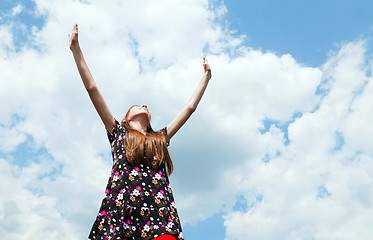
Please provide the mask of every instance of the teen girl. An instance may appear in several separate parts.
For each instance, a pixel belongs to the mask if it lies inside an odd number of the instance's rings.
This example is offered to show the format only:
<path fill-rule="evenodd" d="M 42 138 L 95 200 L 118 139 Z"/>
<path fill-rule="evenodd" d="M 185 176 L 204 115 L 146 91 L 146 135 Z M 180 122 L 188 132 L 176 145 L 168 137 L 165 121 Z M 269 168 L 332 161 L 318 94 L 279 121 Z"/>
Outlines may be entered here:
<path fill-rule="evenodd" d="M 211 70 L 204 56 L 203 61 L 204 74 L 197 88 L 185 107 L 181 111 L 166 127 L 159 131 L 153 131 L 150 125 L 151 114 L 146 105 L 135 105 L 130 108 L 120 123 L 114 118 L 98 89 L 85 61 L 78 42 L 78 26 L 75 24 L 69 37 L 70 47 L 82 80 L 92 102 L 102 121 L 105 126 L 111 146 L 113 161 L 113 165 L 102 204 L 89 236 L 89 239 L 104 239 L 149 240 L 153 239 L 160 240 L 179 240 L 184 239 L 168 178 L 174 169 L 167 147 L 170 140 L 184 124 L 195 110 L 203 95 L 211 77 Z"/>

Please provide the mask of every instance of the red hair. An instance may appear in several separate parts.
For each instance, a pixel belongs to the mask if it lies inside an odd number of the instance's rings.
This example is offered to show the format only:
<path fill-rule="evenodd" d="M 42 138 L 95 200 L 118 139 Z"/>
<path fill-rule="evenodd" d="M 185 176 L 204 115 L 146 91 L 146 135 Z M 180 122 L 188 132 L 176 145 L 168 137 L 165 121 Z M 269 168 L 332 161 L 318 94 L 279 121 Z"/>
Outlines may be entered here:
<path fill-rule="evenodd" d="M 122 121 L 121 126 L 126 129 L 126 135 L 123 144 L 126 151 L 127 159 L 131 164 L 137 165 L 144 164 L 149 166 L 155 168 L 159 167 L 162 163 L 166 163 L 167 175 L 170 176 L 173 171 L 173 163 L 169 154 L 165 134 L 161 131 L 155 132 L 152 128 L 150 124 L 148 125 L 146 135 L 143 134 L 132 127 L 129 121 Z M 135 106 L 132 106 L 126 114 L 125 119 L 128 118 L 129 112 Z"/>

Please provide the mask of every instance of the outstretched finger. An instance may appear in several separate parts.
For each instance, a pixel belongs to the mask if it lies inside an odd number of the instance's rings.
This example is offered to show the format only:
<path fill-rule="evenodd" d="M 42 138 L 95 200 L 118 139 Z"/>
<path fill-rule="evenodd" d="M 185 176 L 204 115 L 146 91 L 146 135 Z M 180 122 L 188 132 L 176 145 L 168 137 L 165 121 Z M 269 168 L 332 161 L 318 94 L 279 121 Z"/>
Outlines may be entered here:
<path fill-rule="evenodd" d="M 78 24 L 74 24 L 73 27 L 72 31 L 75 33 L 78 33 Z"/>

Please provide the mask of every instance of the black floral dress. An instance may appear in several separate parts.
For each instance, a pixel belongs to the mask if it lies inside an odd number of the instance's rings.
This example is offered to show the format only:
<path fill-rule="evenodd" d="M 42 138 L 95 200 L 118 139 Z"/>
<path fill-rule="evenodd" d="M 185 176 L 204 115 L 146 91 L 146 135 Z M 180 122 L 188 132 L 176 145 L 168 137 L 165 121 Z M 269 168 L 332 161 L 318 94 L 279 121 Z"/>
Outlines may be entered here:
<path fill-rule="evenodd" d="M 164 163 L 157 169 L 145 165 L 135 166 L 129 163 L 127 160 L 125 151 L 123 147 L 123 140 L 125 136 L 125 129 L 121 127 L 118 121 L 114 119 L 114 126 L 112 134 L 107 133 L 112 149 L 113 165 L 102 204 L 89 236 L 90 240 L 99 239 L 103 240 L 116 239 L 137 239 L 148 240 L 153 239 L 164 234 L 169 234 L 174 236 L 179 240 L 184 239 L 180 223 L 171 189 L 169 185 L 169 181 Z M 160 130 L 166 135 L 166 128 Z"/>

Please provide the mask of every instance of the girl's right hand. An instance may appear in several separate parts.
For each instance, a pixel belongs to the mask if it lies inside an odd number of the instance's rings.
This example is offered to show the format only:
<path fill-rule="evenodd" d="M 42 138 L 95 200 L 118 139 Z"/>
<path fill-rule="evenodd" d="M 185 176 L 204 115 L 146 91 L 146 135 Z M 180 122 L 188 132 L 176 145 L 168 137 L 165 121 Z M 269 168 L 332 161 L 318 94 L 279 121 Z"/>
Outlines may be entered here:
<path fill-rule="evenodd" d="M 78 40 L 78 24 L 74 24 L 72 29 L 72 33 L 70 36 L 70 34 L 68 35 L 69 39 L 69 41 L 70 49 L 73 50 L 73 48 L 79 45 Z"/>
<path fill-rule="evenodd" d="M 211 74 L 211 69 L 208 63 L 208 61 L 205 55 L 203 57 L 203 66 L 205 74 L 208 80 L 211 79 L 212 75 Z"/>

